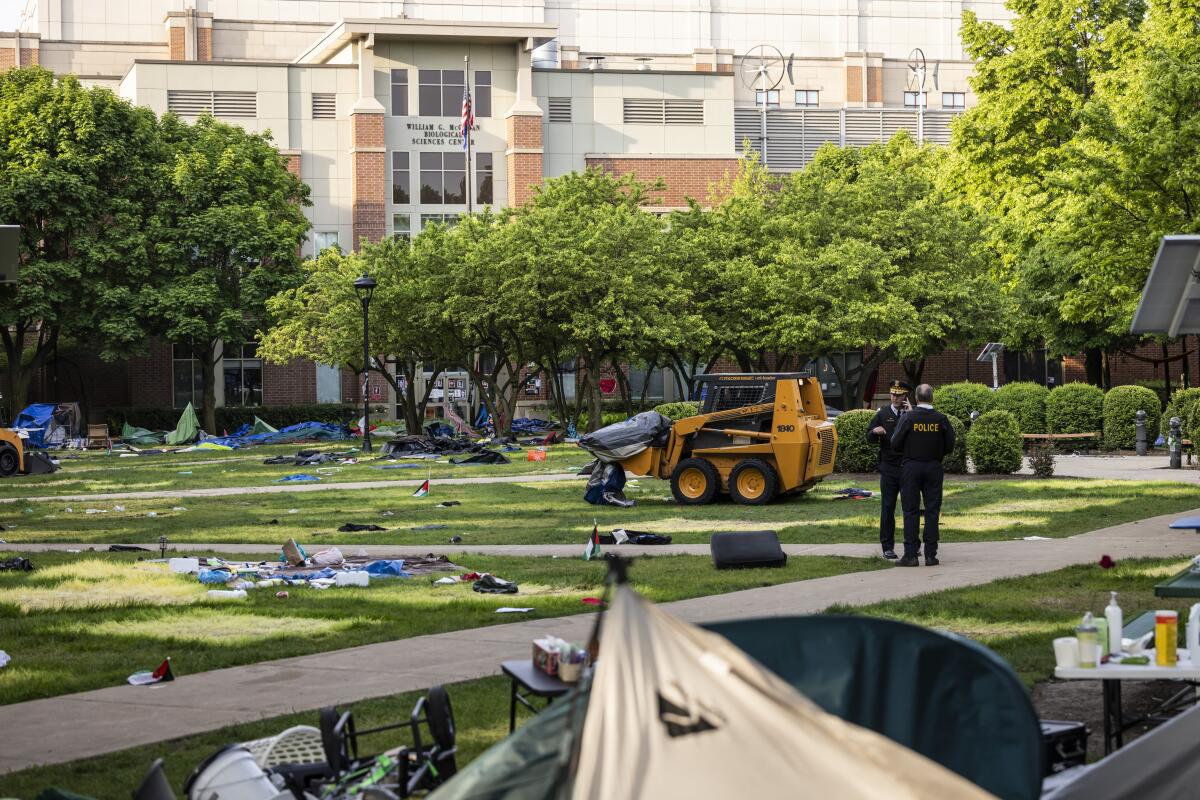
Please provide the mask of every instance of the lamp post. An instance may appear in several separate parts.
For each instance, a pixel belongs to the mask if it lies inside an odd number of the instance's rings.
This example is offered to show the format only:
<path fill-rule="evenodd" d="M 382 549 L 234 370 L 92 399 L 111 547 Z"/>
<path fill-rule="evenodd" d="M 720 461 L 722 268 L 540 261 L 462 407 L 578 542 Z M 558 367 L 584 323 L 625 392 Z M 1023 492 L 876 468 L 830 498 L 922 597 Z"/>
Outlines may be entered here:
<path fill-rule="evenodd" d="M 363 394 L 363 437 L 362 452 L 368 452 L 372 450 L 369 427 L 369 365 L 370 361 L 369 338 L 369 304 L 377 282 L 369 274 L 365 273 L 354 281 L 354 288 L 362 304 L 363 326 L 363 378 L 362 382 Z"/>

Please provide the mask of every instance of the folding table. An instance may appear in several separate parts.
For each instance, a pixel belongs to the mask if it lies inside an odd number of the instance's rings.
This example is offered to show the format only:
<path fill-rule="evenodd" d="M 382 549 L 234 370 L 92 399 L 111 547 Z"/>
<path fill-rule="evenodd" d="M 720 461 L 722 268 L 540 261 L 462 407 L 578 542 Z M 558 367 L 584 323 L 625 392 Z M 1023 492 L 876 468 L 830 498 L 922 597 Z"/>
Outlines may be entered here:
<path fill-rule="evenodd" d="M 530 696 L 545 698 L 548 704 L 556 698 L 566 694 L 572 686 L 537 669 L 531 660 L 512 660 L 502 662 L 502 670 L 511 680 L 510 707 L 510 733 L 515 730 L 517 704 L 519 703 L 535 713 L 539 710 L 529 700 Z M 526 694 L 521 693 L 522 688 Z"/>

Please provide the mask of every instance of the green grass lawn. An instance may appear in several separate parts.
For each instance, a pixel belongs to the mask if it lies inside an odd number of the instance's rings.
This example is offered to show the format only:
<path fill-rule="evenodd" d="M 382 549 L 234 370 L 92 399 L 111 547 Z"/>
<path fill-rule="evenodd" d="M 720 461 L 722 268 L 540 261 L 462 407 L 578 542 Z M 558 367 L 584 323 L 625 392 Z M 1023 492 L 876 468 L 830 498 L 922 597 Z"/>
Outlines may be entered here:
<path fill-rule="evenodd" d="M 1073 567 L 1037 576 L 1002 580 L 979 586 L 946 591 L 854 609 L 834 608 L 829 611 L 887 616 L 956 632 L 983 642 L 1012 664 L 1027 685 L 1050 678 L 1053 671 L 1052 638 L 1070 632 L 1085 609 L 1100 612 L 1107 603 L 1109 590 L 1117 590 L 1127 619 L 1157 607 L 1184 610 L 1186 603 L 1154 598 L 1152 585 L 1182 568 L 1184 560 L 1139 560 L 1123 562 L 1109 572 L 1092 565 Z M 62 765 L 33 769 L 2 776 L 5 789 L 14 796 L 32 799 L 44 786 L 55 785 L 103 798 L 124 796 L 135 786 L 153 759 L 164 756 L 172 783 L 177 789 L 197 763 L 223 744 L 271 735 L 295 724 L 316 724 L 316 713 L 308 712 L 280 717 Z M 500 678 L 488 678 L 449 686 L 455 710 L 462 765 L 507 734 L 507 682 Z M 412 692 L 353 704 L 356 720 L 362 726 L 384 724 L 407 714 L 418 695 Z M 384 735 L 384 740 L 368 745 L 375 750 L 403 743 Z M 646 569 L 643 562 L 633 574 Z"/>
<path fill-rule="evenodd" d="M 359 443 L 352 441 L 260 446 L 231 451 L 200 451 L 129 457 L 98 451 L 55 453 L 62 459 L 60 471 L 47 475 L 22 475 L 0 481 L 0 499 L 133 491 L 155 491 L 269 485 L 284 475 L 302 472 L 321 475 L 323 483 L 417 479 L 430 474 L 436 478 L 493 475 L 543 474 L 575 471 L 592 457 L 573 443 L 549 447 L 547 461 L 527 462 L 527 450 L 507 454 L 511 464 L 480 466 L 449 464 L 448 459 L 460 456 L 441 456 L 438 461 L 414 460 L 392 462 L 376 460 L 382 442 L 377 442 L 375 454 L 364 457 L 358 451 Z M 302 449 L 338 452 L 354 451 L 360 463 L 352 465 L 324 465 L 308 467 L 262 464 L 265 458 L 280 455 L 293 455 Z M 379 469 L 383 465 L 409 463 L 419 466 L 401 469 Z"/>
<path fill-rule="evenodd" d="M 163 563 L 136 563 L 136 554 L 52 554 L 34 555 L 34 573 L 0 572 L 0 642 L 14 661 L 0 672 L 0 702 L 8 703 L 121 684 L 130 673 L 155 666 L 168 655 L 178 675 L 421 635 L 497 624 L 535 617 L 552 617 L 593 611 L 581 598 L 601 595 L 607 564 L 597 560 L 449 555 L 468 571 L 491 572 L 521 585 L 517 595 L 485 595 L 473 592 L 469 583 L 434 587 L 432 577 L 372 581 L 371 587 L 318 589 L 290 586 L 288 599 L 276 599 L 276 588 L 251 590 L 246 601 L 210 601 L 205 586 L 189 576 L 170 575 Z M 884 567 L 882 560 L 829 557 L 792 558 L 783 570 L 715 571 L 706 556 L 665 556 L 640 559 L 633 573 L 636 588 L 657 603 Z M 516 616 L 495 613 L 500 606 L 534 607 L 534 613 Z"/>
<path fill-rule="evenodd" d="M 51 501 L 0 506 L 0 537 L 10 542 L 153 543 L 163 534 L 172 542 L 214 543 L 239 542 L 278 546 L 290 536 L 307 546 L 370 544 L 446 545 L 451 536 L 461 536 L 463 544 L 581 544 L 596 520 L 602 530 L 624 527 L 672 535 L 676 542 L 705 543 L 713 531 L 775 529 L 785 543 L 877 542 L 879 500 L 837 500 L 832 491 L 852 484 L 850 479 L 837 476 L 805 494 L 762 507 L 740 506 L 727 500 L 699 508 L 676 505 L 665 481 L 642 478 L 626 492 L 638 503 L 632 510 L 585 504 L 583 479 L 499 484 L 445 485 L 434 480 L 431 496 L 413 499 L 409 488 L 115 501 Z M 1072 479 L 1005 478 L 948 480 L 942 515 L 942 538 L 947 542 L 994 540 L 1028 536 L 1062 537 L 1152 515 L 1184 511 L 1200 506 L 1194 487 L 1183 484 Z M 373 523 L 389 528 L 383 533 L 337 533 L 344 522 Z M 436 508 L 445 500 L 461 501 L 455 508 Z M 858 485 L 876 486 L 859 478 Z"/>

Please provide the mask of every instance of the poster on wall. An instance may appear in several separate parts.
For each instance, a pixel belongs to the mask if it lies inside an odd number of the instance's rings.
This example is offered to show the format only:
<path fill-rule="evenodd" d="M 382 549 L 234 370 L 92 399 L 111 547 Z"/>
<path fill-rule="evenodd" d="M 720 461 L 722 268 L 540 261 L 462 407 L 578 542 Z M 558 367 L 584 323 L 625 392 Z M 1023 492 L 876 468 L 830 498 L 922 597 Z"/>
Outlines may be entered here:
<path fill-rule="evenodd" d="M 603 395 L 612 395 L 616 390 L 617 386 L 617 382 L 615 378 L 601 378 L 599 381 L 599 387 Z"/>

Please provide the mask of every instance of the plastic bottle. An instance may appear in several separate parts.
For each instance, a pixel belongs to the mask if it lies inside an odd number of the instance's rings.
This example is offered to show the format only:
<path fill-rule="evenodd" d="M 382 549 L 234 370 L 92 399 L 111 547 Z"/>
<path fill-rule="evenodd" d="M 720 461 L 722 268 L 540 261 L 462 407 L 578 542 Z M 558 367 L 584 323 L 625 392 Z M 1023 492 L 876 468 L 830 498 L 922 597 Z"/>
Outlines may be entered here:
<path fill-rule="evenodd" d="M 1122 653 L 1123 619 L 1123 612 L 1117 602 L 1117 592 L 1112 590 L 1109 604 L 1105 610 L 1105 615 L 1108 625 L 1108 641 L 1107 645 L 1110 656 L 1119 657 Z"/>
<path fill-rule="evenodd" d="M 1161 667 L 1176 667 L 1177 657 L 1178 613 L 1172 610 L 1158 610 L 1156 614 L 1155 641 L 1156 657 L 1156 664 Z"/>
<path fill-rule="evenodd" d="M 1191 606 L 1187 624 L 1186 637 L 1187 647 L 1192 668 L 1200 667 L 1200 602 Z"/>
<path fill-rule="evenodd" d="M 224 600 L 238 600 L 247 598 L 247 594 L 245 590 L 237 589 L 239 590 L 209 590 L 207 594 L 209 598 Z"/>
<path fill-rule="evenodd" d="M 1080 626 L 1075 629 L 1079 652 L 1079 668 L 1096 668 L 1098 664 L 1099 650 L 1098 630 L 1094 622 L 1094 617 L 1090 611 L 1085 613 Z"/>

